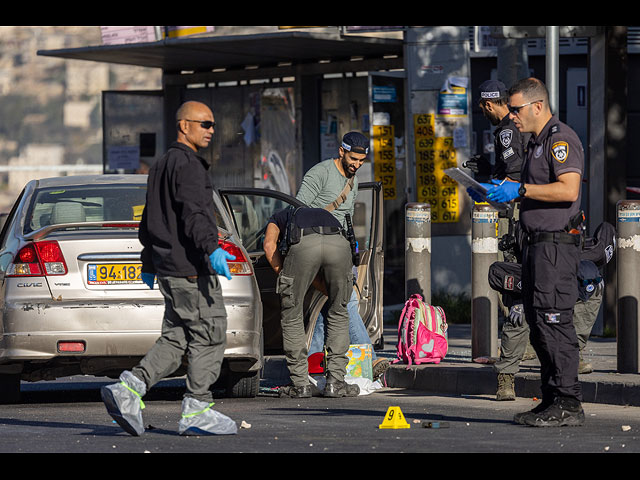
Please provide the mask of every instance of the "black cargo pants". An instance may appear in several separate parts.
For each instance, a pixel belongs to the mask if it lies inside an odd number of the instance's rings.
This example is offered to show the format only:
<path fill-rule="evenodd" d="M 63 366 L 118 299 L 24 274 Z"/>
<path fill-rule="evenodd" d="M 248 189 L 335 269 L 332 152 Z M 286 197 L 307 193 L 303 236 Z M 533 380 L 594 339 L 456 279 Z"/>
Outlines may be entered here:
<path fill-rule="evenodd" d="M 542 241 L 532 238 L 525 242 L 523 257 L 523 297 L 526 319 L 530 328 L 530 341 L 536 352 L 541 365 L 541 386 L 543 403 L 551 403 L 557 396 L 569 397 L 582 401 L 581 385 L 578 380 L 579 346 L 573 319 L 574 306 L 578 298 L 577 276 L 580 257 L 579 245 L 568 243 L 549 241 Z"/>

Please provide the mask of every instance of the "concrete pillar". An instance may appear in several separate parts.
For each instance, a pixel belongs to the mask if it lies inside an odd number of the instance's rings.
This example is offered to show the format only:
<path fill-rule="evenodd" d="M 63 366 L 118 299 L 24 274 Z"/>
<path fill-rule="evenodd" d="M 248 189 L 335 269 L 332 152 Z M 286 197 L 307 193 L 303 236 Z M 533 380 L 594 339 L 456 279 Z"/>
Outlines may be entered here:
<path fill-rule="evenodd" d="M 640 373 L 640 362 L 639 347 L 640 343 L 638 306 L 640 298 L 640 200 L 622 200 L 617 203 L 617 232 L 616 253 L 615 257 L 617 262 L 617 303 L 618 307 L 616 332 L 617 340 L 617 365 L 619 373 Z"/>
<path fill-rule="evenodd" d="M 426 203 L 408 203 L 405 208 L 405 298 L 408 299 L 411 294 L 420 294 L 427 303 L 431 303 L 431 206 Z"/>
<path fill-rule="evenodd" d="M 480 357 L 498 357 L 498 293 L 489 286 L 488 275 L 489 267 L 498 260 L 498 211 L 488 205 L 476 204 L 473 209 L 472 216 L 472 303 L 471 307 L 472 339 L 472 359 Z"/>

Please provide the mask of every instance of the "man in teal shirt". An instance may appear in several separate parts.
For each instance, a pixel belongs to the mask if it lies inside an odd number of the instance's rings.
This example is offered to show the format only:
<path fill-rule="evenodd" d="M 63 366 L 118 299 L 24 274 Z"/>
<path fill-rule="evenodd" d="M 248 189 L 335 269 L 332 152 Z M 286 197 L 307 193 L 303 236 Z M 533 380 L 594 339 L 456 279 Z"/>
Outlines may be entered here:
<path fill-rule="evenodd" d="M 337 158 L 325 160 L 317 164 L 308 171 L 304 177 L 296 198 L 312 208 L 324 208 L 331 211 L 345 229 L 347 228 L 345 217 L 348 213 L 353 219 L 355 201 L 358 191 L 358 181 L 356 173 L 366 160 L 369 150 L 369 139 L 362 134 L 354 131 L 344 135 Z M 358 300 L 355 290 L 352 295 L 348 305 L 349 317 L 349 328 L 351 343 L 356 344 L 370 343 L 370 339 L 358 310 Z M 324 334 L 323 315 L 317 321 L 309 354 L 321 351 L 324 341 Z M 374 352 L 374 379 L 386 370 L 388 366 L 388 361 L 376 358 Z M 350 181 L 352 184 L 350 190 L 345 188 Z"/>
<path fill-rule="evenodd" d="M 296 198 L 312 208 L 326 208 L 337 200 L 348 182 L 352 181 L 353 185 L 341 204 L 331 211 L 346 229 L 345 215 L 350 214 L 353 218 L 354 205 L 358 189 L 358 180 L 355 174 L 367 158 L 369 140 L 363 135 L 357 132 L 350 132 L 345 135 L 337 158 L 323 161 L 317 164 L 308 171 L 304 177 Z"/>

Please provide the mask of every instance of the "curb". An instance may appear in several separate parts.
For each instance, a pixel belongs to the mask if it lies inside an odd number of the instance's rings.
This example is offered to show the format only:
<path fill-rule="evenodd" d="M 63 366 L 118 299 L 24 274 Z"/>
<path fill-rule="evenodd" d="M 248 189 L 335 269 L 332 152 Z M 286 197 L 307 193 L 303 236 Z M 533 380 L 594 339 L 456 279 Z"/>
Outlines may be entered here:
<path fill-rule="evenodd" d="M 413 389 L 440 395 L 495 395 L 497 386 L 496 374 L 491 366 L 479 364 L 438 364 L 413 366 L 399 365 L 391 365 L 385 375 L 385 386 L 393 388 Z M 640 387 L 637 380 L 637 375 L 630 375 L 628 380 L 624 374 L 616 374 L 616 381 L 612 381 L 593 373 L 580 376 L 583 394 L 583 402 L 617 405 L 640 406 Z M 529 398 L 540 397 L 540 375 L 535 373 L 521 372 L 515 375 L 515 390 L 518 397 Z"/>

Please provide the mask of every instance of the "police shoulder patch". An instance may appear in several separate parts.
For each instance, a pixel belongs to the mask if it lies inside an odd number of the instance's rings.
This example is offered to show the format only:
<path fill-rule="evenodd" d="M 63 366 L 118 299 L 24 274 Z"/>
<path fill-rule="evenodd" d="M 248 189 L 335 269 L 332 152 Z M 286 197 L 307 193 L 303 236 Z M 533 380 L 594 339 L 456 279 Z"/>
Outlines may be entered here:
<path fill-rule="evenodd" d="M 513 275 L 506 275 L 504 278 L 503 288 L 506 290 L 513 291 L 514 287 L 515 279 Z"/>
<path fill-rule="evenodd" d="M 563 141 L 558 141 L 553 144 L 551 148 L 551 152 L 554 159 L 560 163 L 564 163 L 568 157 L 569 153 L 569 146 L 567 142 Z"/>
<path fill-rule="evenodd" d="M 504 147 L 508 147 L 511 143 L 513 136 L 513 131 L 510 129 L 503 129 L 499 134 L 499 136 L 501 143 Z"/>

